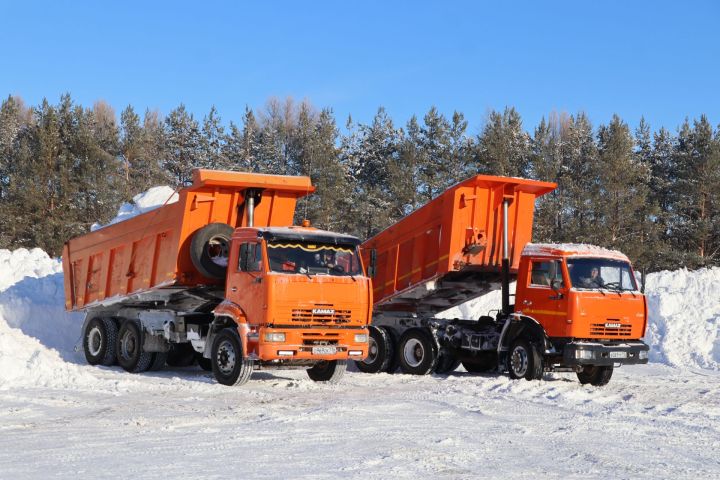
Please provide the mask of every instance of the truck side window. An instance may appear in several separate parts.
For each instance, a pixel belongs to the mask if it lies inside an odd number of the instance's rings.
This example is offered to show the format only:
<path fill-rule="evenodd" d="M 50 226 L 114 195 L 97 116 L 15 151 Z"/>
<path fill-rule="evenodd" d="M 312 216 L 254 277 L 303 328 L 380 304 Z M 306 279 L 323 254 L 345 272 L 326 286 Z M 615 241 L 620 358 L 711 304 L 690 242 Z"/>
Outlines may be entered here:
<path fill-rule="evenodd" d="M 261 271 L 262 261 L 262 249 L 259 243 L 242 243 L 240 246 L 238 271 L 255 272 Z"/>
<path fill-rule="evenodd" d="M 531 273 L 530 285 L 541 286 L 550 286 L 553 280 L 558 281 L 560 286 L 563 286 L 562 274 L 560 261 L 554 260 L 550 260 L 548 261 L 533 261 Z"/>

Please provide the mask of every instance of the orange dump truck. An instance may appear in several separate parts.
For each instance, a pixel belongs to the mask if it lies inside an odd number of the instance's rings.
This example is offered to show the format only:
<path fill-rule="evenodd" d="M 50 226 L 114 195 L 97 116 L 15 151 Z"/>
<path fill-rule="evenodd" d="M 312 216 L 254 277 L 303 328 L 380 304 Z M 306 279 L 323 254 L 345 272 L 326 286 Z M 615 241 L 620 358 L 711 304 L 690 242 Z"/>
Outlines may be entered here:
<path fill-rule="evenodd" d="M 574 244 L 552 245 L 530 244 L 535 198 L 554 190 L 556 184 L 522 179 L 478 175 L 452 187 L 426 205 L 365 242 L 361 247 L 373 277 L 374 303 L 373 324 L 370 328 L 370 352 L 367 358 L 357 363 L 360 370 L 367 372 L 393 371 L 399 366 L 403 372 L 412 374 L 443 373 L 453 370 L 461 363 L 469 373 L 496 370 L 507 371 L 512 378 L 538 379 L 546 371 L 575 371 L 581 382 L 602 385 L 608 382 L 616 365 L 646 363 L 648 348 L 641 340 L 646 328 L 647 310 L 645 298 L 639 291 L 629 259 L 621 253 L 591 246 Z M 494 316 L 486 315 L 473 319 L 446 319 L 436 317 L 440 312 L 497 289 L 501 290 L 501 304 L 497 305 Z M 511 304 L 510 278 L 516 279 L 516 291 Z"/>
<path fill-rule="evenodd" d="M 362 359 L 368 354 L 368 324 L 373 304 L 369 278 L 365 276 L 358 249 L 358 238 L 292 224 L 297 199 L 314 191 L 309 178 L 200 170 L 195 170 L 192 185 L 179 191 L 178 201 L 66 242 L 63 259 L 67 310 L 87 312 L 82 334 L 85 357 L 90 364 L 113 365 L 116 361 L 129 373 L 161 368 L 166 364 L 187 365 L 195 361 L 211 372 L 219 383 L 238 386 L 248 380 L 253 369 L 275 367 L 305 367 L 312 380 L 335 382 L 344 374 L 347 359 Z"/>

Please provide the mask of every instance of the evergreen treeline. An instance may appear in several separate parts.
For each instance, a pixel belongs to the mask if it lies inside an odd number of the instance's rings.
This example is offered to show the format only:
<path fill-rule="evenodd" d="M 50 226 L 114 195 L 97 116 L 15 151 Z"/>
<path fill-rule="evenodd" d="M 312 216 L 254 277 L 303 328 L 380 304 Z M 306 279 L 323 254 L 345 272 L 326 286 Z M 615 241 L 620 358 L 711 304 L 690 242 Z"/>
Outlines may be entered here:
<path fill-rule="evenodd" d="M 468 132 L 468 121 L 458 111 L 448 118 L 432 108 L 421 119 L 413 117 L 403 126 L 397 126 L 382 107 L 368 124 L 348 121 L 342 134 L 330 109 L 317 110 L 306 102 L 270 100 L 260 112 L 247 109 L 240 123 L 224 123 L 214 108 L 200 121 L 181 105 L 164 117 L 150 110 L 140 116 L 130 105 L 117 116 L 111 107 L 101 101 L 86 109 L 64 94 L 56 106 L 46 101 L 29 109 L 17 97 L 8 97 L 0 106 L 0 248 L 39 247 L 58 256 L 65 240 L 88 231 L 91 223 L 108 221 L 122 202 L 156 184 L 179 185 L 189 180 L 192 167 L 310 175 L 318 192 L 300 203 L 297 215 L 309 217 L 316 226 L 367 238 L 426 202 L 454 183 L 476 173 L 526 177 L 557 182 L 560 187 L 537 203 L 534 241 L 592 243 L 624 251 L 640 268 L 648 271 L 720 265 L 720 129 L 714 129 L 705 116 L 684 123 L 673 133 L 664 128 L 653 131 L 643 120 L 634 132 L 616 115 L 607 125 L 593 126 L 585 114 L 552 114 L 528 134 L 514 108 L 490 113 L 480 133 Z"/>

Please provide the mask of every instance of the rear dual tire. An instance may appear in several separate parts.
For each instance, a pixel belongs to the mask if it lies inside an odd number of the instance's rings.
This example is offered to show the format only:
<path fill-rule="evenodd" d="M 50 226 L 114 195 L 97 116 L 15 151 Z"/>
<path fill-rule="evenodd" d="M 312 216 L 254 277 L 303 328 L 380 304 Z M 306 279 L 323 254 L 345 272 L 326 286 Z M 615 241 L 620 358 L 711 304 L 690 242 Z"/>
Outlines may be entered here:
<path fill-rule="evenodd" d="M 405 331 L 398 342 L 398 350 L 400 367 L 403 373 L 417 375 L 425 375 L 431 373 L 435 368 L 439 359 L 438 348 L 429 331 L 419 328 L 412 328 Z"/>
<path fill-rule="evenodd" d="M 116 360 L 116 345 L 118 334 L 118 327 L 112 319 L 96 317 L 92 319 L 87 323 L 83 337 L 83 348 L 86 360 L 91 365 L 97 365 L 110 366 L 114 364 Z"/>
<path fill-rule="evenodd" d="M 368 355 L 364 360 L 355 362 L 357 367 L 361 372 L 368 373 L 375 373 L 386 372 L 394 362 L 395 353 L 395 349 L 390 332 L 383 327 L 369 326 Z"/>
<path fill-rule="evenodd" d="M 131 320 L 125 320 L 119 330 L 116 344 L 117 358 L 118 362 L 123 369 L 131 373 L 138 373 L 146 371 L 152 366 L 155 360 L 160 361 L 153 352 L 147 352 L 143 350 L 143 337 L 142 330 L 138 322 Z M 165 363 L 163 358 L 162 364 Z"/>

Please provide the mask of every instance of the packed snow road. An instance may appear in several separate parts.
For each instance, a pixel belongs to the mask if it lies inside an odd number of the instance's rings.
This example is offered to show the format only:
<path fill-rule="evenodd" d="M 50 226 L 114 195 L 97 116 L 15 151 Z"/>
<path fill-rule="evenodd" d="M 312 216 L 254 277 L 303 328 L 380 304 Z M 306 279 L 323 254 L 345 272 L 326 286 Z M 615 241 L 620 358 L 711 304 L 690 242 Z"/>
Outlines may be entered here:
<path fill-rule="evenodd" d="M 170 478 L 181 475 L 196 478 L 435 478 L 525 477 L 529 474 L 591 478 L 718 478 L 720 471 L 720 376 L 711 371 L 684 371 L 657 364 L 619 369 L 608 386 L 601 388 L 579 385 L 572 374 L 551 374 L 539 382 L 513 381 L 503 376 L 467 374 L 459 371 L 447 376 L 368 375 L 350 372 L 339 386 L 312 383 L 303 371 L 256 371 L 250 384 L 235 389 L 215 384 L 210 375 L 195 367 L 171 369 L 153 374 L 130 375 L 117 368 L 77 367 L 88 374 L 82 384 L 51 388 L 7 388 L 0 391 L 0 470 L 2 478 Z"/>

